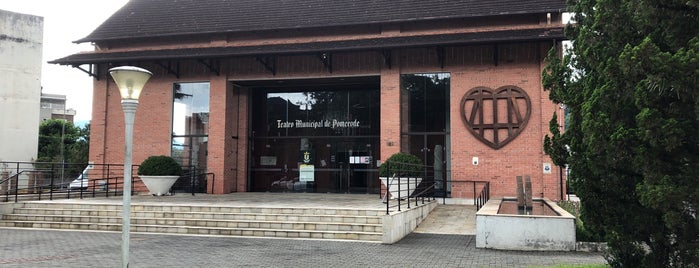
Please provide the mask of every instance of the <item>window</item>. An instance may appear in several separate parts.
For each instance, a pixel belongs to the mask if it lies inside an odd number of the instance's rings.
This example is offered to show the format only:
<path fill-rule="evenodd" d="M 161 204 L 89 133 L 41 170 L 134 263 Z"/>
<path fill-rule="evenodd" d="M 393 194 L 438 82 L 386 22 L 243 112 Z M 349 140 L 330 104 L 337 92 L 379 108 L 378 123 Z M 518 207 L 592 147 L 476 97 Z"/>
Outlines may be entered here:
<path fill-rule="evenodd" d="M 206 163 L 209 123 L 209 82 L 201 82 L 199 83 L 175 83 L 173 89 L 173 109 L 172 132 L 171 154 L 173 158 L 178 159 L 183 166 L 190 169 L 194 168 L 197 173 L 202 173 L 207 171 Z"/>

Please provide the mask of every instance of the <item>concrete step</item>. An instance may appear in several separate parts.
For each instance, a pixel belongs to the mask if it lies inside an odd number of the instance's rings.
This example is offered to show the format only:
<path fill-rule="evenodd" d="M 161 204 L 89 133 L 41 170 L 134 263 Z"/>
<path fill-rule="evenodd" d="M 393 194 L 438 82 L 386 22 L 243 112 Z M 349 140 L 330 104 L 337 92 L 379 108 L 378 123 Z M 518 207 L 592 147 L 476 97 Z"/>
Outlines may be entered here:
<path fill-rule="evenodd" d="M 375 216 L 334 215 L 332 214 L 308 215 L 304 214 L 274 214 L 252 213 L 235 213 L 201 212 L 196 211 L 188 212 L 149 211 L 131 211 L 131 217 L 154 218 L 184 218 L 207 219 L 230 220 L 252 220 L 275 221 L 296 221 L 319 222 L 352 223 L 360 223 L 379 224 L 382 218 Z M 117 216 L 121 217 L 121 210 L 104 210 L 82 209 L 39 208 L 16 208 L 13 214 L 32 215 L 63 216 Z"/>
<path fill-rule="evenodd" d="M 381 216 L 385 214 L 385 210 L 378 209 L 368 210 L 362 210 L 342 208 L 299 208 L 277 207 L 246 207 L 224 206 L 205 206 L 183 205 L 131 205 L 131 212 L 146 211 L 179 212 L 200 212 L 223 213 L 242 213 L 265 214 L 282 214 L 325 215 L 365 216 Z M 23 208 L 41 208 L 89 210 L 95 211 L 112 210 L 122 210 L 122 205 L 106 204 L 63 203 L 33 203 L 25 203 Z"/>
<path fill-rule="evenodd" d="M 349 231 L 376 232 L 382 232 L 382 225 L 378 224 L 348 223 L 319 222 L 315 221 L 274 221 L 250 219 L 246 220 L 201 219 L 197 218 L 177 218 L 159 217 L 155 218 L 151 217 L 131 217 L 131 224 L 155 225 L 205 227 L 249 228 L 267 229 L 308 230 Z M 121 224 L 121 217 L 113 216 L 83 216 L 61 215 L 42 215 L 20 214 L 9 214 L 3 216 L 3 221 L 30 222 L 52 222 L 75 223 L 102 223 Z"/>
<path fill-rule="evenodd" d="M 193 205 L 148 205 L 138 204 L 131 207 L 131 232 L 138 232 L 244 236 L 355 240 L 381 242 L 383 229 L 382 216 L 386 213 L 381 210 L 369 210 L 322 208 L 243 207 L 229 206 Z M 62 202 L 26 202 L 14 209 L 12 213 L 3 215 L 0 221 L 0 227 L 39 228 L 110 231 L 121 231 L 122 207 L 117 204 L 98 204 Z"/>
<path fill-rule="evenodd" d="M 240 228 L 200 226 L 177 226 L 161 225 L 133 224 L 130 226 L 131 232 L 140 233 L 166 233 L 181 234 L 204 235 L 219 235 L 242 236 L 265 237 L 290 238 L 338 239 L 347 240 L 372 241 L 379 242 L 382 238 L 382 232 L 346 231 L 314 230 L 267 229 L 261 228 Z M 0 227 L 31 228 L 58 229 L 82 230 L 105 231 L 121 231 L 121 223 L 115 223 L 72 222 L 25 221 L 0 221 Z"/>

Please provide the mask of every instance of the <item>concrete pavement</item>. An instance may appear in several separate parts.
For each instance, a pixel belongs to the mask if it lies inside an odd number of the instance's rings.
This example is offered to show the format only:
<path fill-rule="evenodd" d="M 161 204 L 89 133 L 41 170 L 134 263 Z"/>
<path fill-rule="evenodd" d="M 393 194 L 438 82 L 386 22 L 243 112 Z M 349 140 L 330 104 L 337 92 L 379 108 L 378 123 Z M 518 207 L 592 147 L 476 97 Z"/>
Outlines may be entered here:
<path fill-rule="evenodd" d="M 440 205 L 433 209 L 425 219 L 413 232 L 418 233 L 447 234 L 470 235 L 476 235 L 476 217 L 475 219 L 476 209 L 474 205 Z"/>
<path fill-rule="evenodd" d="M 396 244 L 386 245 L 376 243 L 283 239 L 191 236 L 148 234 L 131 234 L 130 267 L 360 267 L 536 267 L 563 264 L 599 264 L 605 262 L 600 253 L 570 252 L 523 252 L 475 249 L 475 236 L 469 235 L 435 234 L 430 233 L 413 233 Z M 120 232 L 91 232 L 26 229 L 0 229 L 0 267 L 120 267 L 121 251 Z"/>

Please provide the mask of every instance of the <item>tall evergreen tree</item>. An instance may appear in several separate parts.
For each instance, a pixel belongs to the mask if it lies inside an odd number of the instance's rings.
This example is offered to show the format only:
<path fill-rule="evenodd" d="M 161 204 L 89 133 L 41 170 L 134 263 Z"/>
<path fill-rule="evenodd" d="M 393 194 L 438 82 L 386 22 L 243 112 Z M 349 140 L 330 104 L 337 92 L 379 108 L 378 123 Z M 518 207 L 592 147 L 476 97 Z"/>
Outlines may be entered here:
<path fill-rule="evenodd" d="M 608 262 L 615 267 L 699 267 L 699 222 L 697 218 L 699 181 L 699 0 L 569 0 L 574 23 L 565 30 L 573 45 L 571 53 L 560 60 L 556 52 L 549 53 L 548 64 L 543 73 L 544 83 L 553 101 L 566 104 L 570 112 L 569 125 L 562 137 L 550 140 L 547 151 L 555 158 L 563 158 L 571 167 L 571 180 L 582 201 L 582 216 L 587 227 L 604 235 L 610 247 Z M 569 145 L 570 153 L 563 154 L 561 148 Z"/>
<path fill-rule="evenodd" d="M 38 162 L 68 163 L 68 174 L 78 174 L 84 169 L 88 162 L 89 144 L 89 124 L 83 128 L 76 126 L 73 123 L 62 120 L 52 119 L 41 122 L 39 130 Z"/>

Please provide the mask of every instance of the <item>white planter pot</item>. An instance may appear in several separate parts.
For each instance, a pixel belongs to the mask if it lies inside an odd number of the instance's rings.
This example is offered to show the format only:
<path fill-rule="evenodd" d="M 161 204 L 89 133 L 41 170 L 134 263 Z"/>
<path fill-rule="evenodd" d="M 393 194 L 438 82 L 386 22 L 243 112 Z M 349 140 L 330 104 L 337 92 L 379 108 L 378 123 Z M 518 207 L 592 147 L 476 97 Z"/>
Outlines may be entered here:
<path fill-rule="evenodd" d="M 160 196 L 168 193 L 170 189 L 180 176 L 146 176 L 142 175 L 140 177 L 152 195 Z"/>
<path fill-rule="evenodd" d="M 388 190 L 392 199 L 396 199 L 400 197 L 402 199 L 408 198 L 415 190 L 420 183 L 423 178 L 407 178 L 403 177 L 395 178 L 384 177 L 380 177 L 381 182 L 384 186 L 388 186 Z"/>

